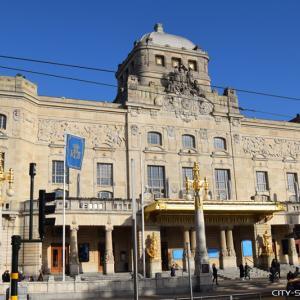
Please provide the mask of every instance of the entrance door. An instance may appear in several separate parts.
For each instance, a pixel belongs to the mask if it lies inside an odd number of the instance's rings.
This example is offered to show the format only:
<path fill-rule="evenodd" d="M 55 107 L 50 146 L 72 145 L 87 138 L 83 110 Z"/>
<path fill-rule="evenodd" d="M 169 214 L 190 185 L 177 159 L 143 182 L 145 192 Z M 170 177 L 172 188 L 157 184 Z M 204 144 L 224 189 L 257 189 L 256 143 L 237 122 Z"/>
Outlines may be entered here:
<path fill-rule="evenodd" d="M 52 245 L 51 248 L 51 273 L 62 273 L 63 267 L 63 257 L 62 253 L 63 248 L 62 245 Z M 66 273 L 68 270 L 68 263 L 69 259 L 68 254 L 68 246 L 66 246 L 65 251 L 66 270 Z"/>
<path fill-rule="evenodd" d="M 164 271 L 169 270 L 169 266 L 168 251 L 168 243 L 166 242 L 161 242 L 161 247 L 162 263 L 162 270 Z"/>
<path fill-rule="evenodd" d="M 98 271 L 103 273 L 104 269 L 105 253 L 105 244 L 103 243 L 99 243 L 98 246 Z"/>

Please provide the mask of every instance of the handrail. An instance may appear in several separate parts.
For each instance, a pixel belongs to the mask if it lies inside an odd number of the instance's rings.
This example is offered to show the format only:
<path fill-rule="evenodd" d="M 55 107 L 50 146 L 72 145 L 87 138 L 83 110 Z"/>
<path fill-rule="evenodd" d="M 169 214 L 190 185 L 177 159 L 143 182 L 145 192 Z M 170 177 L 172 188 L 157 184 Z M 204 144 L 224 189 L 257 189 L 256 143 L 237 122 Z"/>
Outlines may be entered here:
<path fill-rule="evenodd" d="M 249 258 L 250 257 L 244 257 L 245 260 L 247 261 L 247 260 L 253 264 L 254 267 L 254 261 Z"/>

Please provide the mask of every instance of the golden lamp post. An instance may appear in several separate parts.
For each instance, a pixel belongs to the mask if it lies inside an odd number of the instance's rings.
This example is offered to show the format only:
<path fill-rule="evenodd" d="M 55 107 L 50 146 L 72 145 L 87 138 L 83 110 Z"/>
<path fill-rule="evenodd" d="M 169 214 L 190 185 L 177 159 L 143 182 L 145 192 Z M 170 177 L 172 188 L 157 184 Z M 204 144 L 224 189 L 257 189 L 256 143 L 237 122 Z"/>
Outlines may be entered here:
<path fill-rule="evenodd" d="M 201 291 L 210 289 L 212 284 L 212 279 L 210 270 L 209 265 L 209 261 L 206 243 L 205 226 L 203 208 L 203 200 L 209 200 L 208 191 L 209 185 L 205 176 L 203 181 L 200 178 L 200 173 L 199 164 L 195 161 L 193 169 L 193 179 L 189 180 L 186 176 L 186 191 L 188 200 L 192 200 L 193 196 L 190 192 L 191 188 L 194 192 L 195 214 L 195 222 L 196 240 L 195 263 L 195 275 L 197 280 L 196 289 Z"/>
<path fill-rule="evenodd" d="M 12 196 L 14 192 L 12 188 L 13 180 L 14 182 L 14 177 L 12 168 L 10 168 L 8 172 L 4 172 L 4 153 L 0 153 L 0 241 L 2 241 L 2 209 L 3 203 L 2 190 L 4 182 L 7 181 L 9 185 L 7 190 L 6 192 L 8 196 Z M 0 259 L 0 271 L 2 271 L 2 265 L 1 256 Z M 0 245 L 0 253 L 3 251 Z M 0 244 L 1 246 L 1 242 Z"/>

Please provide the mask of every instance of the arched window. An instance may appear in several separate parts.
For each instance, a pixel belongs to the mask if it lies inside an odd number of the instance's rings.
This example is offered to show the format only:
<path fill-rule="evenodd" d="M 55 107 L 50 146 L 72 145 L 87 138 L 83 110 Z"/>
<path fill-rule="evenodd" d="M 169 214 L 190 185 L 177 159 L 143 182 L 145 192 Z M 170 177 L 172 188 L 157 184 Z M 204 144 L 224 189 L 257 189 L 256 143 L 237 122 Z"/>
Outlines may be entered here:
<path fill-rule="evenodd" d="M 148 132 L 148 138 L 147 136 L 148 144 L 153 145 L 162 145 L 162 141 L 161 134 L 158 132 Z"/>
<path fill-rule="evenodd" d="M 103 199 L 112 199 L 113 197 L 113 193 L 108 191 L 102 191 L 98 192 L 98 198 Z"/>
<path fill-rule="evenodd" d="M 182 142 L 183 148 L 195 148 L 195 137 L 191 135 L 182 135 Z"/>
<path fill-rule="evenodd" d="M 214 140 L 214 146 L 215 150 L 226 150 L 226 140 L 224 138 L 220 137 L 215 137 Z"/>
<path fill-rule="evenodd" d="M 63 199 L 63 189 L 56 189 L 54 190 L 56 199 Z M 65 191 L 66 199 L 69 195 L 69 192 L 67 190 Z"/>
<path fill-rule="evenodd" d="M 0 114 L 0 129 L 4 129 L 5 131 L 6 127 L 7 117 L 3 114 Z"/>

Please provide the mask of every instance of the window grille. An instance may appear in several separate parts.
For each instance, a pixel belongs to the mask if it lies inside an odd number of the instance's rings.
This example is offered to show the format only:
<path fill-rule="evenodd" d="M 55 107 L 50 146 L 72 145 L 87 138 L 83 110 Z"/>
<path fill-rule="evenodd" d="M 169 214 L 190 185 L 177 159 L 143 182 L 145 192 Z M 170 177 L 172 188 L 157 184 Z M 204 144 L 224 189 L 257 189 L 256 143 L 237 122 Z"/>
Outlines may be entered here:
<path fill-rule="evenodd" d="M 215 175 L 216 193 L 217 199 L 222 200 L 227 200 L 231 198 L 230 183 L 230 170 L 224 169 L 216 169 L 215 171 Z"/>
<path fill-rule="evenodd" d="M 147 167 L 148 179 L 148 184 L 149 192 L 151 192 L 154 196 L 155 197 L 164 197 L 165 195 L 165 174 L 164 167 L 162 166 L 149 166 Z"/>
<path fill-rule="evenodd" d="M 217 150 L 226 150 L 226 142 L 224 138 L 219 137 L 215 137 L 214 140 L 214 148 Z"/>
<path fill-rule="evenodd" d="M 102 163 L 98 163 L 97 166 L 97 185 L 104 186 L 112 186 L 113 184 L 113 175 L 112 164 Z"/>
<path fill-rule="evenodd" d="M 183 148 L 195 148 L 195 140 L 194 136 L 190 135 L 184 135 L 183 134 L 182 139 Z"/>
<path fill-rule="evenodd" d="M 0 114 L 0 129 L 4 129 L 5 130 L 6 128 L 7 118 L 4 114 Z"/>
<path fill-rule="evenodd" d="M 52 163 L 52 183 L 63 183 L 64 181 L 64 161 L 57 160 L 53 160 Z M 66 173 L 66 183 L 70 182 L 69 181 L 69 171 L 67 168 Z"/>
<path fill-rule="evenodd" d="M 148 144 L 153 145 L 160 145 L 162 144 L 161 139 L 161 134 L 157 132 L 148 132 Z"/>
<path fill-rule="evenodd" d="M 267 172 L 263 171 L 257 171 L 256 173 L 257 189 L 258 192 L 265 192 L 269 190 L 267 174 Z"/>

